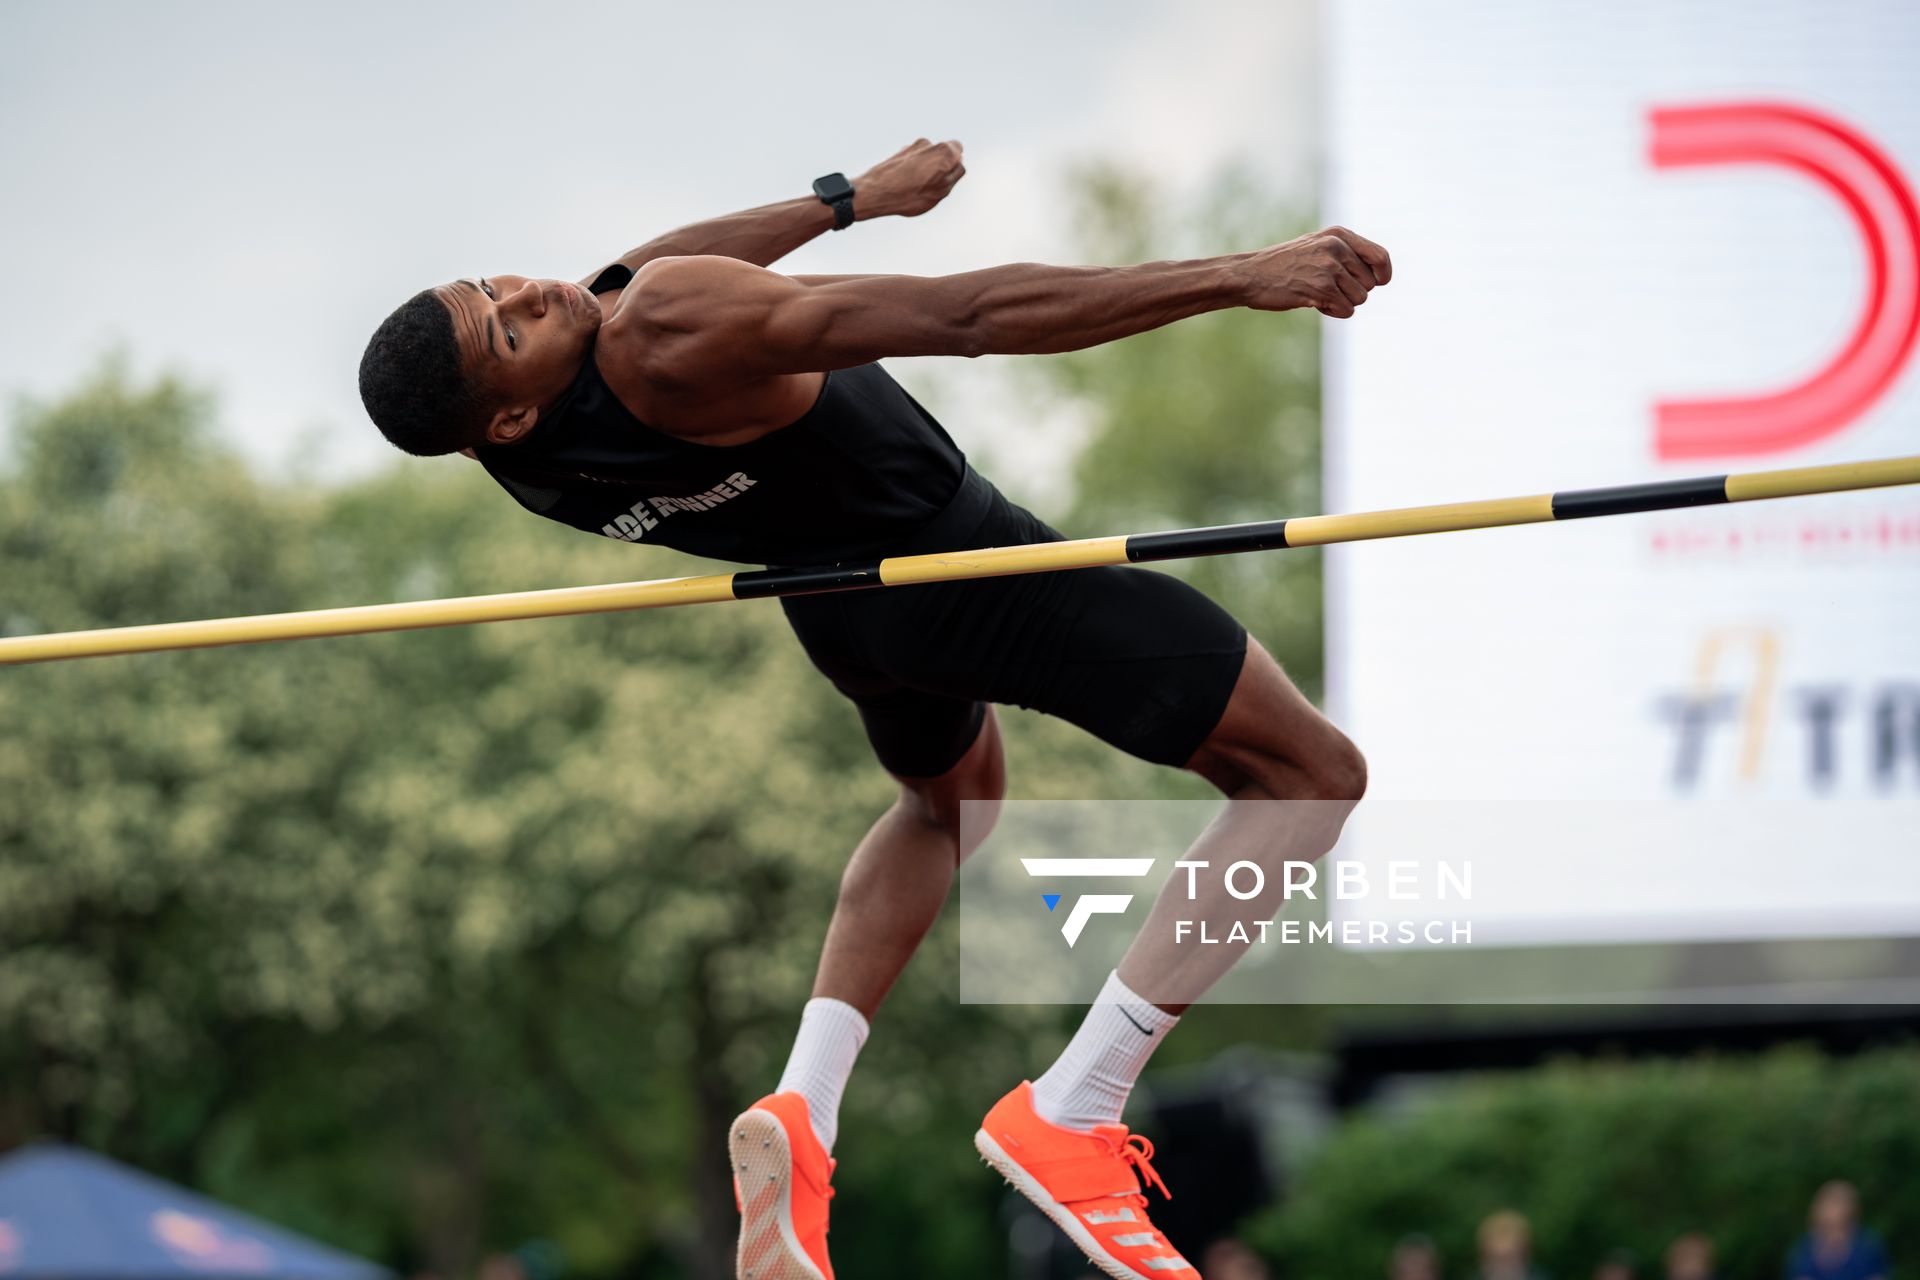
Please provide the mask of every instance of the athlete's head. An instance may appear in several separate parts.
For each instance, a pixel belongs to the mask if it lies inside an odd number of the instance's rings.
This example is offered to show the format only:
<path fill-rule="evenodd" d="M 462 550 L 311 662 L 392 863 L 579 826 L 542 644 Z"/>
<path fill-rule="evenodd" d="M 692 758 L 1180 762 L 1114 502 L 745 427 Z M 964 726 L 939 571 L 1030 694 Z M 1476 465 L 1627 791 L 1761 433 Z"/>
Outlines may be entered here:
<path fill-rule="evenodd" d="M 565 282 L 502 275 L 464 279 L 423 291 L 404 303 L 377 328 L 363 356 L 359 374 L 360 392 L 369 415 L 389 441 L 406 452 L 426 456 L 451 453 L 483 443 L 509 443 L 524 436 L 576 375 L 602 319 L 600 303 L 583 289 Z"/>

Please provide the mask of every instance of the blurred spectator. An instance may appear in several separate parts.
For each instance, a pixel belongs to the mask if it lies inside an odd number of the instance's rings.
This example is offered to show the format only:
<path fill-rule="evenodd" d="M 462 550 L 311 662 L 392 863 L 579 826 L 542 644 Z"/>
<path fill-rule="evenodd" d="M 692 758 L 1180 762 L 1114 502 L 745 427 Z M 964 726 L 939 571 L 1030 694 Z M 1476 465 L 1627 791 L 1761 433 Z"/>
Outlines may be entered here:
<path fill-rule="evenodd" d="M 1788 1280 L 1885 1280 L 1888 1270 L 1883 1247 L 1875 1234 L 1859 1228 L 1859 1204 L 1856 1189 L 1846 1181 L 1833 1181 L 1822 1186 L 1814 1195 L 1809 1216 L 1809 1231 L 1791 1252 L 1785 1274 Z"/>
<path fill-rule="evenodd" d="M 526 1268 L 519 1257 L 511 1253 L 498 1253 L 487 1256 L 480 1264 L 478 1270 L 478 1280 L 527 1280 Z"/>
<path fill-rule="evenodd" d="M 1670 1244 L 1665 1256 L 1666 1280 L 1714 1280 L 1714 1251 L 1711 1238 L 1704 1233 L 1694 1232 L 1679 1237 Z"/>
<path fill-rule="evenodd" d="M 1633 1255 L 1625 1250 L 1615 1250 L 1607 1255 L 1596 1267 L 1593 1273 L 1593 1280 L 1635 1280 L 1636 1274 Z"/>
<path fill-rule="evenodd" d="M 1531 1236 L 1529 1223 L 1523 1215 L 1511 1210 L 1502 1210 L 1489 1215 L 1480 1225 L 1477 1236 L 1479 1259 L 1478 1280 L 1540 1280 L 1540 1273 L 1533 1269 L 1531 1261 Z"/>
<path fill-rule="evenodd" d="M 1237 1239 L 1227 1238 L 1215 1242 L 1207 1248 L 1202 1257 L 1201 1273 L 1204 1280 L 1271 1280 L 1271 1272 L 1263 1259 L 1246 1245 Z"/>
<path fill-rule="evenodd" d="M 1395 1247 L 1389 1261 L 1388 1280 L 1441 1280 L 1441 1264 L 1438 1251 L 1431 1239 L 1423 1235 L 1414 1234 L 1404 1237 Z"/>

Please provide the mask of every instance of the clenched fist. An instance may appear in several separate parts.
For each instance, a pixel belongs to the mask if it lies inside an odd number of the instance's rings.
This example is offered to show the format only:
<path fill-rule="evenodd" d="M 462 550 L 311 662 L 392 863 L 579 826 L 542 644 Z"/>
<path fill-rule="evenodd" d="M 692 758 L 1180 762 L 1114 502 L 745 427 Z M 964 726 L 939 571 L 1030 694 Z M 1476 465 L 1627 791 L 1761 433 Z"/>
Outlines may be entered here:
<path fill-rule="evenodd" d="M 942 201 L 965 173 L 960 142 L 951 140 L 935 144 L 922 137 L 871 168 L 854 180 L 856 218 L 863 219 L 892 215 L 912 217 L 926 212 Z"/>
<path fill-rule="evenodd" d="M 1345 228 L 1336 226 L 1242 256 L 1234 266 L 1245 295 L 1242 304 L 1253 309 L 1275 311 L 1312 307 L 1331 317 L 1351 317 L 1373 288 L 1390 282 L 1392 271 L 1391 260 L 1385 248 Z"/>

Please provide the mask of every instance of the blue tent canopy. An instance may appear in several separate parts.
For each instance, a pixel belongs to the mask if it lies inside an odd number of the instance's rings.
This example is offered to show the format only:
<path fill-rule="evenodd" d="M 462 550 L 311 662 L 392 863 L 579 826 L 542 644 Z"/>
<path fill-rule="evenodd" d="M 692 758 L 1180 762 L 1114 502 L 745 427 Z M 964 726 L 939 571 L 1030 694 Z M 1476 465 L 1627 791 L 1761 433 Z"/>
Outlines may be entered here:
<path fill-rule="evenodd" d="M 0 1160 L 0 1280 L 26 1277 L 38 1280 L 180 1280 L 218 1276 L 230 1280 L 380 1280 L 390 1274 L 373 1264 L 316 1243 L 91 1152 L 54 1145 L 34 1145 Z"/>

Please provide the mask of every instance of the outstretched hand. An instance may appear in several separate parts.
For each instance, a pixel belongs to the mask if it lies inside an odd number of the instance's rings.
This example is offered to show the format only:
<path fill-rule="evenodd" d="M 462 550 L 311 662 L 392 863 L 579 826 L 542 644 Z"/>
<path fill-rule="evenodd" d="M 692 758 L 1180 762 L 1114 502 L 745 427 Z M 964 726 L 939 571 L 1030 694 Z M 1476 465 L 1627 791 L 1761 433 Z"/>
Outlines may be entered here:
<path fill-rule="evenodd" d="M 1243 304 L 1254 309 L 1275 311 L 1311 307 L 1335 319 L 1351 317 L 1375 287 L 1386 285 L 1392 278 L 1391 258 L 1383 247 L 1345 228 L 1335 226 L 1240 257 L 1237 273 L 1244 291 Z"/>
<path fill-rule="evenodd" d="M 911 217 L 927 212 L 942 201 L 965 173 L 960 142 L 951 140 L 935 144 L 921 137 L 855 178 L 855 217 L 862 219 L 892 215 Z"/>

